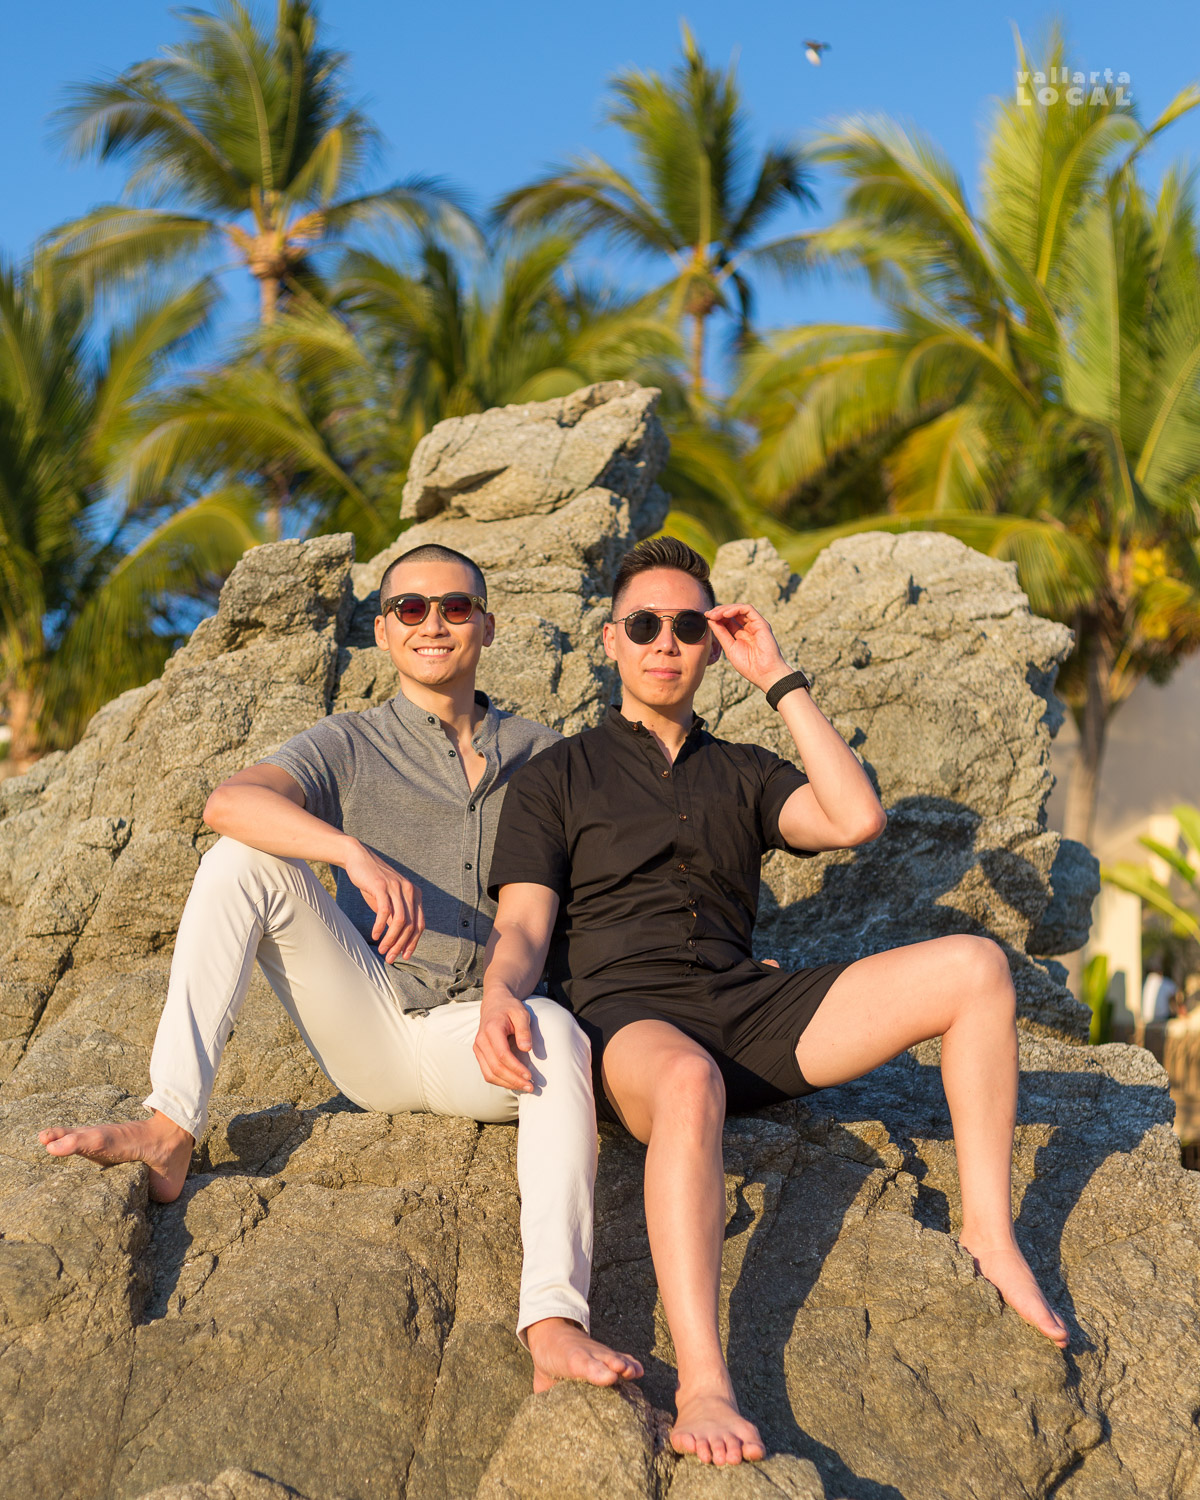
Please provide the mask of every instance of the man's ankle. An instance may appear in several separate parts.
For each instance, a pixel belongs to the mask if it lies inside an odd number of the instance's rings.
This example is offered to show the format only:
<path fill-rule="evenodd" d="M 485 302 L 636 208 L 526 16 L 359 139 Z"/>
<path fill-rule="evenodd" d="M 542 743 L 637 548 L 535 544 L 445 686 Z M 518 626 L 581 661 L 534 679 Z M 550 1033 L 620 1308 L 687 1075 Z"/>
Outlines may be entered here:
<path fill-rule="evenodd" d="M 186 1140 L 194 1145 L 195 1137 L 183 1127 L 159 1110 L 154 1108 L 151 1118 L 148 1122 L 162 1138 L 174 1145 L 180 1145 Z"/>
<path fill-rule="evenodd" d="M 582 1325 L 576 1321 L 562 1316 L 551 1316 L 534 1321 L 527 1325 L 523 1331 L 526 1341 L 535 1340 L 539 1337 L 551 1336 L 561 1331 L 584 1332 Z"/>
<path fill-rule="evenodd" d="M 677 1398 L 689 1399 L 702 1395 L 721 1395 L 729 1399 L 734 1399 L 733 1382 L 727 1366 L 722 1361 L 692 1368 L 680 1373 L 676 1389 Z"/>

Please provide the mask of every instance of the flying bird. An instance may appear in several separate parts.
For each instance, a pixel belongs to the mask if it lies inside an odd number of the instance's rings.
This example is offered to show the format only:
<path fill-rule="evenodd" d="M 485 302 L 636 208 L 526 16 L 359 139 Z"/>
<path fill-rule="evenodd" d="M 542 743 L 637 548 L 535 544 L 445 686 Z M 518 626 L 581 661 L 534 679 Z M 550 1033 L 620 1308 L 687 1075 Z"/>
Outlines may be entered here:
<path fill-rule="evenodd" d="M 820 66 L 822 61 L 821 53 L 830 48 L 831 44 L 810 40 L 804 42 L 806 59 L 814 66 Z"/>

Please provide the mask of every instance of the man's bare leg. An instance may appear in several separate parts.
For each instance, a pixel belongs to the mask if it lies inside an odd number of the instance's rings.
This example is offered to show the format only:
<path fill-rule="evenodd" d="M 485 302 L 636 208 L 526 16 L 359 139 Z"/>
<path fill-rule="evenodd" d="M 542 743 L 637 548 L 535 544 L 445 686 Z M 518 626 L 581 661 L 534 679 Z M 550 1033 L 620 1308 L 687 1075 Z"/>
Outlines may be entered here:
<path fill-rule="evenodd" d="M 78 1154 L 101 1165 L 142 1161 L 150 1168 L 149 1195 L 155 1202 L 166 1203 L 174 1201 L 182 1190 L 194 1145 L 194 1137 L 156 1109 L 149 1120 L 73 1129 L 54 1127 L 39 1132 L 38 1138 L 50 1154 L 60 1157 Z"/>
<path fill-rule="evenodd" d="M 675 1449 L 719 1465 L 764 1458 L 766 1450 L 754 1425 L 740 1415 L 718 1333 L 718 1303 L 725 1214 L 722 1138 L 725 1104 L 723 1083 L 714 1063 L 701 1048 L 668 1023 L 650 1020 L 626 1025 L 607 1046 L 603 1064 L 605 1085 L 629 1131 L 648 1146 L 645 1167 L 645 1207 L 652 1257 L 675 1349 L 679 1379 L 676 1422 L 670 1437 Z"/>
<path fill-rule="evenodd" d="M 611 1386 L 622 1380 L 641 1379 L 643 1367 L 636 1359 L 613 1350 L 593 1339 L 577 1324 L 566 1318 L 550 1317 L 531 1324 L 524 1332 L 534 1364 L 534 1392 L 548 1391 L 562 1379 L 579 1380 L 598 1386 Z"/>
<path fill-rule="evenodd" d="M 942 1077 L 953 1126 L 963 1209 L 961 1243 L 1012 1309 L 1062 1349 L 1068 1342 L 1067 1326 L 1048 1304 L 1015 1240 L 1011 1209 L 1011 1167 L 1018 1080 L 1015 996 L 1004 952 L 990 940 L 966 935 L 937 939 L 874 955 L 850 965 L 835 981 L 800 1040 L 795 1056 L 807 1081 L 822 1088 L 856 1079 L 920 1041 L 942 1037 Z"/>

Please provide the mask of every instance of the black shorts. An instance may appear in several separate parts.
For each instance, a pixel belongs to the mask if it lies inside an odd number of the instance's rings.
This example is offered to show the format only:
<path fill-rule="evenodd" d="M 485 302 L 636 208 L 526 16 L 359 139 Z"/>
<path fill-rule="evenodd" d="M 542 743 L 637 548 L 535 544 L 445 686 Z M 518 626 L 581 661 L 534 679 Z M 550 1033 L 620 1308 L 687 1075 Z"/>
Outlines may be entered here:
<path fill-rule="evenodd" d="M 797 1063 L 795 1053 L 800 1038 L 834 981 L 850 964 L 843 961 L 795 971 L 781 970 L 754 960 L 746 960 L 727 970 L 714 971 L 696 967 L 681 968 L 670 977 L 629 973 L 627 988 L 582 1002 L 574 1015 L 591 1042 L 598 1116 L 616 1122 L 618 1118 L 602 1087 L 601 1064 L 605 1047 L 617 1032 L 634 1021 L 654 1019 L 668 1022 L 698 1043 L 716 1061 L 725 1083 L 727 1114 L 745 1113 L 814 1092 Z"/>

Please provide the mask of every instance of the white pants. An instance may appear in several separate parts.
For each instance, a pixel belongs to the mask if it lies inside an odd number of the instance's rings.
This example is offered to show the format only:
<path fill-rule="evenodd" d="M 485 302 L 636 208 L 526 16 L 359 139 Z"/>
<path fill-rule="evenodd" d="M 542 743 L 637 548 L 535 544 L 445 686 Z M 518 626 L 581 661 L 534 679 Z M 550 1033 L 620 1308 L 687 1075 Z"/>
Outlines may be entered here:
<path fill-rule="evenodd" d="M 325 1074 L 338 1089 L 365 1109 L 384 1112 L 427 1111 L 491 1122 L 519 1121 L 517 1167 L 524 1254 L 517 1332 L 546 1317 L 564 1317 L 588 1328 L 593 1196 L 597 1150 L 589 1042 L 566 1010 L 548 998 L 530 998 L 534 1093 L 521 1095 L 485 1082 L 472 1050 L 479 1019 L 479 1002 L 448 1003 L 420 1016 L 402 1012 L 381 963 L 304 862 L 276 857 L 223 837 L 203 857 L 184 911 L 174 951 L 168 995 L 151 1058 L 152 1094 L 144 1101 L 198 1138 L 206 1127 L 208 1103 L 218 1064 L 247 992 L 256 959 Z"/>

